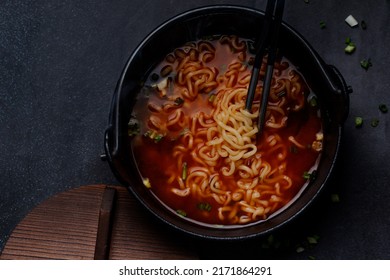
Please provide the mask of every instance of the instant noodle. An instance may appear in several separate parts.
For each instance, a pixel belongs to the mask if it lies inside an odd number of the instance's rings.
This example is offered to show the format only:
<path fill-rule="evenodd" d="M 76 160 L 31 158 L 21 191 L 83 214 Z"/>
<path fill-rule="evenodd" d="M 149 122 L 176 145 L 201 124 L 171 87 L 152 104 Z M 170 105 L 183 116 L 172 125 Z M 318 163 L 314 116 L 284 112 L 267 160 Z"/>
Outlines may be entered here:
<path fill-rule="evenodd" d="M 321 116 L 316 97 L 294 65 L 284 57 L 279 57 L 276 64 L 267 109 L 264 132 L 258 137 L 257 125 L 264 67 L 260 72 L 259 80 L 251 112 L 244 109 L 253 58 L 252 41 L 234 36 L 219 36 L 189 43 L 172 52 L 152 71 L 138 97 L 129 124 L 129 139 L 141 175 L 145 184 L 164 205 L 183 218 L 205 225 L 218 225 L 229 226 L 249 224 L 265 220 L 289 205 L 313 177 L 322 151 L 323 133 Z"/>

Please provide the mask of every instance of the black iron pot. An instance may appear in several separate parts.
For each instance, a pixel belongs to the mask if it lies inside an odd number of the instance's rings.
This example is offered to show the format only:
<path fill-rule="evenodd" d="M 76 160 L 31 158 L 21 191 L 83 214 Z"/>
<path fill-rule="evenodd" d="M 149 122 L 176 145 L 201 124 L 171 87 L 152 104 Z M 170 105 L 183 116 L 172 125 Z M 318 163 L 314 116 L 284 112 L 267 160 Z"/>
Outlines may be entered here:
<path fill-rule="evenodd" d="M 318 168 L 316 177 L 297 199 L 286 210 L 264 222 L 240 228 L 222 229 L 201 226 L 184 220 L 165 208 L 161 204 L 142 183 L 129 145 L 127 125 L 138 93 L 143 82 L 157 63 L 161 61 L 167 53 L 187 42 L 214 35 L 233 34 L 245 38 L 255 40 L 263 21 L 264 13 L 253 9 L 235 6 L 210 6 L 186 12 L 164 23 L 143 40 L 130 57 L 118 82 L 112 101 L 108 127 L 105 133 L 105 152 L 110 166 L 114 174 L 145 207 L 158 218 L 167 224 L 181 231 L 191 235 L 210 239 L 231 240 L 248 238 L 265 234 L 291 221 L 312 203 L 326 184 L 333 169 L 339 152 L 343 124 L 348 114 L 349 102 L 348 94 L 351 90 L 335 67 L 326 64 L 302 36 L 285 22 L 281 29 L 279 44 L 281 53 L 296 65 L 304 76 L 308 84 L 317 95 L 320 100 L 323 119 L 324 135 L 324 149 Z"/>

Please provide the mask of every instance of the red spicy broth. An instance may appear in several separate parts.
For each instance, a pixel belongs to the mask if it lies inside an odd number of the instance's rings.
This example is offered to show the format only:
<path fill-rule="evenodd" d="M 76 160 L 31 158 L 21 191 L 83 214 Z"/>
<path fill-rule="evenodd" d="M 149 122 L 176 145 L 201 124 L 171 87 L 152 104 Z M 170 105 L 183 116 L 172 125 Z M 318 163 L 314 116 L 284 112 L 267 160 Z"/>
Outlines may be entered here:
<path fill-rule="evenodd" d="M 248 112 L 244 108 L 246 91 L 248 87 L 253 56 L 250 52 L 251 41 L 233 36 L 222 36 L 214 39 L 191 42 L 169 54 L 152 72 L 139 95 L 132 114 L 139 125 L 136 136 L 132 135 L 130 139 L 138 167 L 146 185 L 165 205 L 180 216 L 205 225 L 245 225 L 265 220 L 285 207 L 298 195 L 315 171 L 322 149 L 322 130 L 321 119 L 316 97 L 295 67 L 285 57 L 280 57 L 275 66 L 264 131 L 258 139 L 256 138 L 258 115 L 264 72 L 264 64 L 261 70 L 252 111 Z"/>

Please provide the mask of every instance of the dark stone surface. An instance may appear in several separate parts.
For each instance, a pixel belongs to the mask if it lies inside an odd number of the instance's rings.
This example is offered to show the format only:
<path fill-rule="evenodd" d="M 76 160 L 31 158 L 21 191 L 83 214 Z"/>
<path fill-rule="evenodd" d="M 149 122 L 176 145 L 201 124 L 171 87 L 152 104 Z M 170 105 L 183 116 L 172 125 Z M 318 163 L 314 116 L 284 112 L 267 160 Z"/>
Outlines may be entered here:
<path fill-rule="evenodd" d="M 128 57 L 140 41 L 160 23 L 181 12 L 208 4 L 234 4 L 263 9 L 266 1 L 220 1 L 142 0 L 85 1 L 65 0 L 59 1 L 3 0 L 0 5 L 0 239 L 0 252 L 16 224 L 36 205 L 56 193 L 87 184 L 118 184 L 106 163 L 98 158 L 103 151 L 103 134 L 107 125 L 110 102 L 119 75 Z M 228 254 L 211 254 L 206 245 L 220 247 L 218 243 L 214 244 L 202 243 L 201 256 L 205 258 L 279 258 L 296 259 L 314 257 L 320 259 L 390 259 L 390 211 L 388 207 L 390 198 L 389 169 L 389 114 L 383 114 L 377 109 L 380 103 L 390 104 L 390 78 L 388 65 L 390 65 L 390 0 L 359 1 L 347 0 L 311 1 L 308 5 L 302 0 L 289 0 L 286 5 L 284 20 L 302 34 L 328 63 L 336 66 L 355 91 L 351 94 L 350 115 L 345 124 L 345 135 L 339 164 L 329 190 L 307 216 L 292 227 L 276 234 L 277 242 L 272 243 L 276 249 L 261 249 L 262 240 L 251 241 L 250 247 L 232 244 Z M 299 254 L 294 248 L 305 242 L 306 236 L 320 236 L 318 244 Z M 367 23 L 367 29 L 351 28 L 343 21 L 349 14 Z M 349 56 L 344 53 L 345 40 L 349 36 L 357 46 L 356 52 Z M 373 65 L 367 72 L 359 66 L 359 61 L 370 57 Z M 354 116 L 362 116 L 365 121 L 362 128 L 355 129 Z M 332 203 L 328 197 L 333 193 L 339 193 L 340 203 Z M 371 127 L 369 121 L 375 117 L 380 121 L 377 127 Z M 326 21 L 326 28 L 320 29 L 320 21 Z"/>

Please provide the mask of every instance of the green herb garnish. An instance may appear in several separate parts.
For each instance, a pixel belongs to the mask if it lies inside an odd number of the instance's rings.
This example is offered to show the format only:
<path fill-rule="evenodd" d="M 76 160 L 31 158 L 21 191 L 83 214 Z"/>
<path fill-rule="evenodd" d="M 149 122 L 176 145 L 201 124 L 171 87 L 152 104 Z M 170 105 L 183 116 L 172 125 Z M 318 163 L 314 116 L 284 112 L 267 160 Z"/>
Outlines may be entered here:
<path fill-rule="evenodd" d="M 187 162 L 183 162 L 182 167 L 182 175 L 181 173 L 182 180 L 183 180 L 185 181 L 187 177 L 187 168 L 188 170 L 187 166 Z"/>
<path fill-rule="evenodd" d="M 306 179 L 310 179 L 312 174 L 306 171 L 303 173 L 303 178 Z"/>
<path fill-rule="evenodd" d="M 312 235 L 314 236 L 309 236 L 307 237 L 307 241 L 310 245 L 317 244 L 319 239 L 319 236 L 317 235 Z"/>
<path fill-rule="evenodd" d="M 317 175 L 317 171 L 315 170 L 314 169 L 311 173 L 307 171 L 304 172 L 302 176 L 303 176 L 304 179 L 309 179 L 307 180 L 313 181 L 315 180 Z"/>
<path fill-rule="evenodd" d="M 154 140 L 156 143 L 161 141 L 163 139 L 163 135 L 159 134 L 158 135 L 154 137 Z"/>
<path fill-rule="evenodd" d="M 387 108 L 386 104 L 380 104 L 379 106 L 379 110 L 383 113 L 387 113 L 388 112 L 388 108 Z"/>
<path fill-rule="evenodd" d="M 316 107 L 318 104 L 317 99 L 314 95 L 309 101 L 309 103 L 312 107 Z"/>
<path fill-rule="evenodd" d="M 362 126 L 363 124 L 363 118 L 361 117 L 355 117 L 355 127 L 357 127 L 357 128 Z"/>
<path fill-rule="evenodd" d="M 179 106 L 183 104 L 184 103 L 184 99 L 180 97 L 177 97 L 174 102 L 175 104 L 175 105 Z"/>
<path fill-rule="evenodd" d="M 179 215 L 185 217 L 187 216 L 187 213 L 183 210 L 179 209 L 175 212 Z"/>
<path fill-rule="evenodd" d="M 213 103 L 216 97 L 216 95 L 214 94 L 210 94 L 212 95 L 209 95 L 208 101 L 211 103 Z"/>
<path fill-rule="evenodd" d="M 377 127 L 379 124 L 379 120 L 375 118 L 371 120 L 371 126 L 373 127 Z"/>
<path fill-rule="evenodd" d="M 296 252 L 299 253 L 303 253 L 301 252 L 305 251 L 305 248 L 301 246 L 299 246 L 296 248 Z"/>
<path fill-rule="evenodd" d="M 372 65 L 370 58 L 366 59 L 364 59 L 360 61 L 360 64 L 363 69 L 368 70 Z"/>
<path fill-rule="evenodd" d="M 326 27 L 326 22 L 324 21 L 320 21 L 320 23 L 319 24 L 321 29 L 327 28 Z"/>
<path fill-rule="evenodd" d="M 140 128 L 138 120 L 133 117 L 131 117 L 128 123 L 128 135 L 130 136 L 134 136 L 139 134 L 140 132 Z"/>
<path fill-rule="evenodd" d="M 190 131 L 189 128 L 185 128 L 180 132 L 180 136 L 182 136 L 189 132 Z"/>
<path fill-rule="evenodd" d="M 164 137 L 165 136 L 161 134 L 154 130 L 150 130 L 145 133 L 144 132 L 144 136 L 149 138 L 155 142 L 156 143 L 160 142 Z"/>
<path fill-rule="evenodd" d="M 355 51 L 356 47 L 356 46 L 352 41 L 350 37 L 347 37 L 345 41 L 346 46 L 347 45 L 344 50 L 345 50 L 345 53 L 350 54 L 351 54 Z"/>
<path fill-rule="evenodd" d="M 204 211 L 210 212 L 212 208 L 212 207 L 209 203 L 205 202 L 200 202 L 202 203 L 198 203 L 197 206 L 198 209 Z"/>
<path fill-rule="evenodd" d="M 338 194 L 332 194 L 331 197 L 331 201 L 335 203 L 336 203 L 340 202 L 340 198 Z"/>

